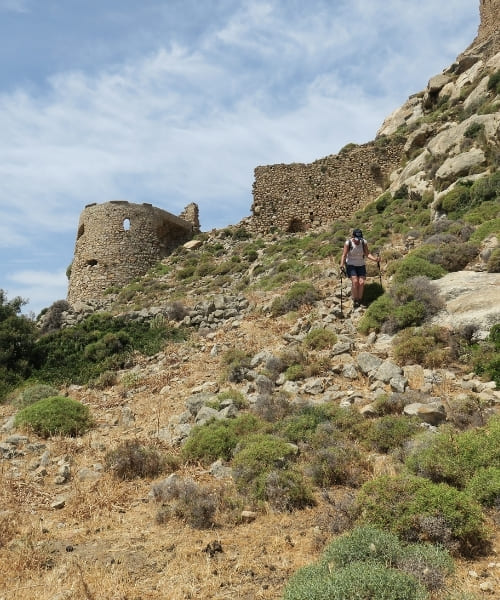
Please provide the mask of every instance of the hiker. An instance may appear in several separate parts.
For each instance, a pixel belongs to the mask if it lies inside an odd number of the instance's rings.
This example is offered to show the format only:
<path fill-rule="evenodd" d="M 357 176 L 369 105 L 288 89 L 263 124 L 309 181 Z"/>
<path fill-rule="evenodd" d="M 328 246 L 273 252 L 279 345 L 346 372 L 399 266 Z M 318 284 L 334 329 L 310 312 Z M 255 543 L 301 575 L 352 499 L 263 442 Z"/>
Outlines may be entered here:
<path fill-rule="evenodd" d="M 380 262 L 380 258 L 374 255 L 369 252 L 368 245 L 360 229 L 354 229 L 351 238 L 345 241 L 342 255 L 340 263 L 340 267 L 351 280 L 352 284 L 351 292 L 354 308 L 358 308 L 361 304 L 366 276 L 365 257 L 378 263 Z"/>

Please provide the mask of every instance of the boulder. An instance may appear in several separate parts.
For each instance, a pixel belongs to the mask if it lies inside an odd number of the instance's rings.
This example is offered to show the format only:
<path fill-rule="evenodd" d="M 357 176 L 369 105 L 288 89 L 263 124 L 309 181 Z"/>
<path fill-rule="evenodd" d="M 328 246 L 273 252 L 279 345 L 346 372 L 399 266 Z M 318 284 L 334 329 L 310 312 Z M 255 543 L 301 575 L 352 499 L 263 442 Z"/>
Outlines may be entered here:
<path fill-rule="evenodd" d="M 457 328 L 464 325 L 475 325 L 478 330 L 476 336 L 480 339 L 486 338 L 491 327 L 500 321 L 500 274 L 469 271 L 452 272 L 433 282 L 445 302 L 445 308 L 431 319 L 431 323 L 447 326 L 451 328 Z"/>
<path fill-rule="evenodd" d="M 411 416 L 417 416 L 422 421 L 431 425 L 438 425 L 446 419 L 446 414 L 444 406 L 441 401 L 434 401 L 425 404 L 423 403 L 414 403 L 406 405 L 403 410 L 404 414 Z"/>

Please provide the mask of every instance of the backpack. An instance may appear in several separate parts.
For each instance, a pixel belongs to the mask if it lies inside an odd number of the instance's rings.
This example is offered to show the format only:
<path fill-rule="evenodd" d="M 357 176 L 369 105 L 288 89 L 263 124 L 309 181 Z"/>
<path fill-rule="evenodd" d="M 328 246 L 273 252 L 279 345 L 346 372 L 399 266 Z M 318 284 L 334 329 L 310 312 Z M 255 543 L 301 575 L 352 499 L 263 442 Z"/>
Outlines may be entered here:
<path fill-rule="evenodd" d="M 348 240 L 349 244 L 349 251 L 352 251 L 353 247 L 352 240 L 350 239 Z M 366 243 L 363 237 L 362 241 L 363 247 L 363 254 L 365 250 Z"/>

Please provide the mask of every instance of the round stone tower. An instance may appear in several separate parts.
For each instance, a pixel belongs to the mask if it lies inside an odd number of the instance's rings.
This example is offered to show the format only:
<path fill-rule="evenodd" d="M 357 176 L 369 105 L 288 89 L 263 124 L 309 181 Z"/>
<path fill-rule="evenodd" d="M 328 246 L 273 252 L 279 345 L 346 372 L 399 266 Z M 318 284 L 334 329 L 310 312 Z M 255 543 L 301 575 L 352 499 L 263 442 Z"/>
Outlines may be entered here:
<path fill-rule="evenodd" d="M 148 204 L 135 204 L 124 201 L 113 201 L 101 204 L 88 204 L 81 214 L 79 222 L 67 298 L 70 303 L 103 298 L 105 290 L 111 287 L 121 287 L 146 273 L 150 267 L 169 254 L 174 248 L 190 239 L 199 227 L 197 210 L 192 209 L 188 212 L 193 221 L 188 221 L 185 215 L 181 218 Z"/>

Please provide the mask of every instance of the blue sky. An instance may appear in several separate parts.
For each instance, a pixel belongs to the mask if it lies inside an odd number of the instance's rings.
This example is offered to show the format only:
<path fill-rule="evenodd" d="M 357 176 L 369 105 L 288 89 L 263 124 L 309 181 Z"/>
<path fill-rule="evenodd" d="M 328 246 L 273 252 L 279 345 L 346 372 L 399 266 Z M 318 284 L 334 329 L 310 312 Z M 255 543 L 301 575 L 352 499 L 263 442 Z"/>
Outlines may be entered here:
<path fill-rule="evenodd" d="M 258 165 L 311 161 L 339 151 L 347 142 L 364 143 L 374 138 L 384 119 L 413 93 L 423 90 L 429 78 L 445 69 L 474 40 L 479 23 L 479 0 L 307 0 L 25 0 L 0 0 L 0 286 L 10 299 L 18 295 L 30 301 L 23 311 L 36 313 L 67 295 L 66 270 L 72 259 L 79 215 L 86 204 L 116 199 L 149 203 L 178 215 L 190 201 L 199 204 L 202 231 L 225 227 L 251 214 L 253 170 Z"/>

